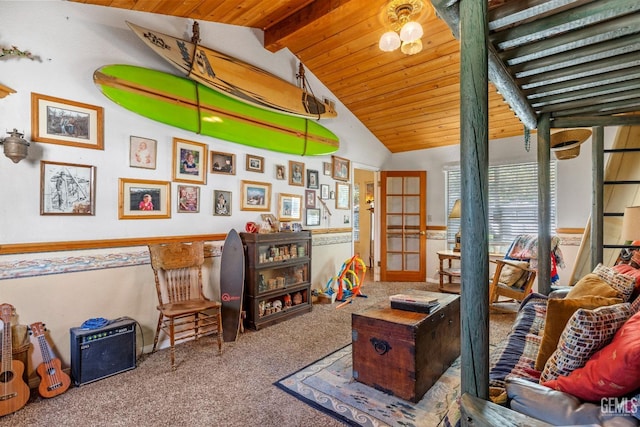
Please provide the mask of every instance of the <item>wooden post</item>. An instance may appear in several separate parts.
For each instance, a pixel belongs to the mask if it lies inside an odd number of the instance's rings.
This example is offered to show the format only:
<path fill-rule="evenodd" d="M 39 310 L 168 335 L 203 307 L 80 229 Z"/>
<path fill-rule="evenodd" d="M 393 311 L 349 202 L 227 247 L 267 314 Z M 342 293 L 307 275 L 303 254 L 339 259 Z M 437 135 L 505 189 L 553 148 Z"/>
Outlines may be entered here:
<path fill-rule="evenodd" d="M 543 114 L 538 122 L 538 139 L 537 148 L 538 170 L 538 221 L 539 225 L 538 236 L 538 264 L 537 271 L 538 291 L 543 294 L 548 295 L 551 290 L 551 244 L 550 219 L 551 215 L 550 192 L 550 119 L 548 114 Z"/>
<path fill-rule="evenodd" d="M 489 264 L 488 249 L 488 119 L 487 1 L 461 0 L 460 6 L 461 40 L 461 81 L 460 86 L 461 108 L 460 120 L 461 132 L 460 150 L 461 172 L 461 384 L 461 394 L 467 393 L 487 400 L 489 396 L 488 379 L 489 342 L 488 337 L 489 310 L 488 297 Z"/>
<path fill-rule="evenodd" d="M 590 242 L 591 262 L 591 272 L 600 263 L 603 261 L 603 254 L 604 234 L 603 230 L 604 218 L 603 184 L 604 180 L 604 130 L 602 126 L 593 127 L 592 134 L 592 162 L 593 166 L 592 183 L 591 229 L 590 230 L 591 237 Z"/>

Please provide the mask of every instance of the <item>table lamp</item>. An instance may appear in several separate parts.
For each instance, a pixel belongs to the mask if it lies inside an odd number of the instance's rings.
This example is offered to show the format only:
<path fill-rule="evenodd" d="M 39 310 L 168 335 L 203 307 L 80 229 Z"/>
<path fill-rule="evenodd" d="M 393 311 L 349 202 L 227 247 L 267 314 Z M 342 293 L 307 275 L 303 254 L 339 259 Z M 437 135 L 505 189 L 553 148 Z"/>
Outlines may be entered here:
<path fill-rule="evenodd" d="M 461 219 L 461 202 L 458 198 L 454 203 L 453 207 L 448 217 L 450 219 Z M 455 236 L 455 244 L 453 250 L 455 252 L 460 252 L 461 227 L 459 229 Z"/>
<path fill-rule="evenodd" d="M 632 242 L 640 239 L 640 206 L 634 206 L 632 207 L 626 207 L 624 213 L 622 225 L 621 239 L 626 242 Z"/>

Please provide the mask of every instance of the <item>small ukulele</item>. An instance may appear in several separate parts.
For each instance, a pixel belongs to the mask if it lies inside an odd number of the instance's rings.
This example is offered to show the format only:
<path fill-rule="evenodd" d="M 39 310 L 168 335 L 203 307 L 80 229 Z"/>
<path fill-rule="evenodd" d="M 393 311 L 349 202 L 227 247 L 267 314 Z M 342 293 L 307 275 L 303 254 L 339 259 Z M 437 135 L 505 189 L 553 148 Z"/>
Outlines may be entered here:
<path fill-rule="evenodd" d="M 61 363 L 59 359 L 52 356 L 52 352 L 45 337 L 45 330 L 44 326 L 41 322 L 37 322 L 30 325 L 31 332 L 38 342 L 40 349 L 43 361 L 36 370 L 41 379 L 39 387 L 39 394 L 45 398 L 50 398 L 63 393 L 69 388 L 71 381 L 70 377 L 61 368 Z"/>
<path fill-rule="evenodd" d="M 0 417 L 15 412 L 23 407 L 28 401 L 30 394 L 29 388 L 22 378 L 24 370 L 24 364 L 18 360 L 13 360 L 12 355 L 12 347 L 11 318 L 14 312 L 14 307 L 9 304 L 5 303 L 0 306 L 0 317 L 3 323 L 2 355 L 0 377 Z"/>

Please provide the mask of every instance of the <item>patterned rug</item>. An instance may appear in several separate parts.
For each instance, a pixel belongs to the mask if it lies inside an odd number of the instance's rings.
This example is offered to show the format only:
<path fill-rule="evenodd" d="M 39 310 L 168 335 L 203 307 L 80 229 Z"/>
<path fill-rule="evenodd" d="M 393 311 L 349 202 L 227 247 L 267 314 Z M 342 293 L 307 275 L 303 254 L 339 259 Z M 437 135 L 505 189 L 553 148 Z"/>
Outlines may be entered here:
<path fill-rule="evenodd" d="M 459 357 L 417 404 L 412 403 L 377 390 L 352 379 L 352 360 L 351 345 L 347 345 L 310 365 L 276 382 L 275 385 L 308 404 L 350 425 L 359 426 L 373 426 L 434 427 L 440 424 L 452 402 L 458 397 L 460 388 L 460 361 Z"/>

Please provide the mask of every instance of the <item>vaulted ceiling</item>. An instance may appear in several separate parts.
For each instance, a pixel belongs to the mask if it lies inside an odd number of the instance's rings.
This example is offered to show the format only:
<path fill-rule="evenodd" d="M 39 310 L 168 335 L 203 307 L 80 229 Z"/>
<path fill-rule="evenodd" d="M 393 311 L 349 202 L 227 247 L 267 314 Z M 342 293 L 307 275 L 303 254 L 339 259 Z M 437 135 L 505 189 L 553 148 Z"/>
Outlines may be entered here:
<path fill-rule="evenodd" d="M 396 153 L 459 143 L 460 105 L 460 46 L 447 23 L 437 16 L 430 1 L 425 1 L 423 11 L 418 20 L 424 28 L 423 51 L 410 57 L 398 51 L 384 53 L 377 47 L 380 36 L 390 29 L 385 12 L 388 0 L 163 0 L 72 0 L 77 2 L 143 11 L 263 29 L 265 48 L 272 52 L 287 47 L 392 152 Z M 640 65 L 637 60 L 640 43 L 640 1 L 631 0 L 489 0 L 490 49 L 494 60 L 503 69 L 500 88 L 521 117 L 536 118 L 539 113 L 596 115 L 624 113 L 640 110 Z M 491 83 L 489 91 L 489 139 L 523 135 L 524 125 Z M 456 29 L 456 0 L 433 0 L 435 5 L 446 9 L 446 20 Z"/>

